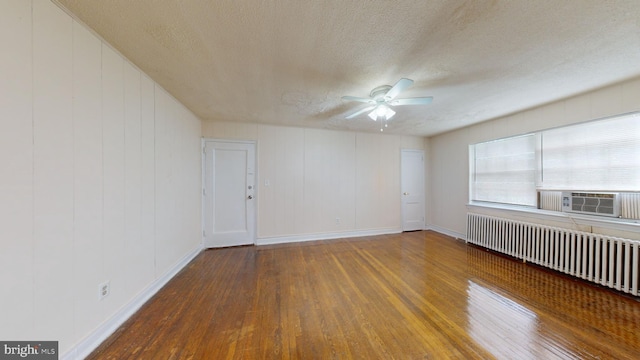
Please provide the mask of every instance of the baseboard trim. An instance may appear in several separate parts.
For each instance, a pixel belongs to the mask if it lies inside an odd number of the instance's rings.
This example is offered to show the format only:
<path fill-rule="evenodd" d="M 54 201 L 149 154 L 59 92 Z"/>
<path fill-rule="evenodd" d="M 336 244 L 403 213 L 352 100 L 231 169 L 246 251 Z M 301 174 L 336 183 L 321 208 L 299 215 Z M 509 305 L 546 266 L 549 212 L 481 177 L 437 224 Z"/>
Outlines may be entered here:
<path fill-rule="evenodd" d="M 450 236 L 454 238 L 466 241 L 466 234 L 459 233 L 448 229 L 433 225 L 428 225 L 425 230 L 430 230 Z"/>
<path fill-rule="evenodd" d="M 151 283 L 128 303 L 123 306 L 119 311 L 105 321 L 98 327 L 68 351 L 61 356 L 61 360 L 69 360 L 84 359 L 112 334 L 127 320 L 137 311 L 170 280 L 192 260 L 203 250 L 202 244 L 198 244 L 198 246 L 193 249 L 181 259 L 171 268 Z"/>
<path fill-rule="evenodd" d="M 328 233 L 309 234 L 301 235 L 284 236 L 274 237 L 268 237 L 258 238 L 255 245 L 268 245 L 289 243 L 322 240 L 329 240 L 333 239 L 357 237 L 392 234 L 396 234 L 402 232 L 402 230 L 398 228 L 382 228 L 377 229 Z"/>

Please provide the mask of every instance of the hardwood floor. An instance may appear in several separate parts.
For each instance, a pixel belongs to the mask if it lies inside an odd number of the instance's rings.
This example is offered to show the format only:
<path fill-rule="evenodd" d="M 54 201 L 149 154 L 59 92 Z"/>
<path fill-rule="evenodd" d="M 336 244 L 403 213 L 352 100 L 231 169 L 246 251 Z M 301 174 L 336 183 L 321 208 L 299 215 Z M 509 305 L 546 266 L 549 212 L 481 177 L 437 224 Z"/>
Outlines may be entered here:
<path fill-rule="evenodd" d="M 421 231 L 394 235 L 257 247 L 239 247 L 204 251 L 88 358 L 95 359 L 478 359 L 640 359 L 640 304 L 638 300 L 527 264 L 497 255 L 434 232 Z"/>

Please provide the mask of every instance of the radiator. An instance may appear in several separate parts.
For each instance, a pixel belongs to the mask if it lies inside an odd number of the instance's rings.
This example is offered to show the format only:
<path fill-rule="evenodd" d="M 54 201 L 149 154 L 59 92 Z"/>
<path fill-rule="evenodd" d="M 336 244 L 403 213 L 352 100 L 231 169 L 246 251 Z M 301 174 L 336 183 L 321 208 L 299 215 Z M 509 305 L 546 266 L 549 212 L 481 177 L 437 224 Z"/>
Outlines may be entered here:
<path fill-rule="evenodd" d="M 572 230 L 471 213 L 467 213 L 467 242 L 543 266 L 621 291 L 638 296 L 639 270 L 638 262 L 640 241 Z"/>

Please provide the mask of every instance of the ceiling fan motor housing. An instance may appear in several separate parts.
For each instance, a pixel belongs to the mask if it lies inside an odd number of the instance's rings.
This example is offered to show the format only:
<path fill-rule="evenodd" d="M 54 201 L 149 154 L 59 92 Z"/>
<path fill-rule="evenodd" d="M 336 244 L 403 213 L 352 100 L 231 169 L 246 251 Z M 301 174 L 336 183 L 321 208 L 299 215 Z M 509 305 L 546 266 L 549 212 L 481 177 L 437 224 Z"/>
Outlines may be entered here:
<path fill-rule="evenodd" d="M 377 101 L 384 100 L 384 97 L 392 87 L 393 86 L 387 85 L 382 85 L 373 89 L 370 93 L 370 97 L 375 100 Z"/>

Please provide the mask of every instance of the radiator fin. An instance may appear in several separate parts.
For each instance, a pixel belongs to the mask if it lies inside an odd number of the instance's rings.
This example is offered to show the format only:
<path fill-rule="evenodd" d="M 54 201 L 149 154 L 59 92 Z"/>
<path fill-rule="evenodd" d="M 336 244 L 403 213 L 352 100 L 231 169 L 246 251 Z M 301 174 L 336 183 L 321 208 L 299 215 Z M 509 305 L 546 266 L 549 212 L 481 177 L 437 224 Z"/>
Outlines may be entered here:
<path fill-rule="evenodd" d="M 472 213 L 467 213 L 467 242 L 477 245 L 565 273 L 627 293 L 638 296 L 639 274 L 638 257 L 640 241 L 553 227 Z"/>

